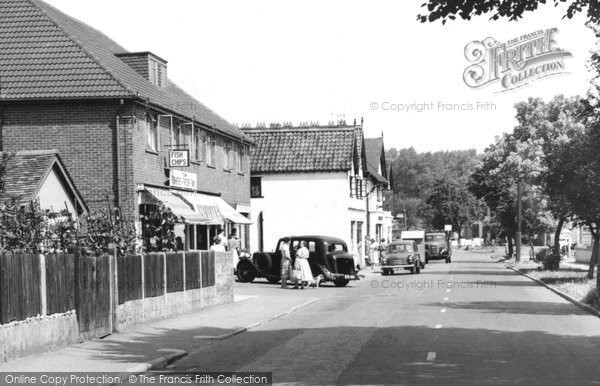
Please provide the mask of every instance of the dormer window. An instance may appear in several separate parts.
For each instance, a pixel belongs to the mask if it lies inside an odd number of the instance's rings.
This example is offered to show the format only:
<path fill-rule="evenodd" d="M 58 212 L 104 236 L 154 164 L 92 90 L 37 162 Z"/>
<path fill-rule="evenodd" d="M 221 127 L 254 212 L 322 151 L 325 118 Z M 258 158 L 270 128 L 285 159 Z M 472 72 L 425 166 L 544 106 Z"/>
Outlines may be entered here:
<path fill-rule="evenodd" d="M 166 71 L 166 65 L 163 64 L 151 57 L 149 57 L 149 80 L 155 85 L 162 88 L 166 87 L 166 78 L 167 80 Z"/>
<path fill-rule="evenodd" d="M 154 85 L 158 87 L 164 88 L 168 86 L 167 67 L 167 61 L 150 52 L 136 52 L 132 53 L 120 53 L 114 54 L 137 72 L 148 80 Z"/>

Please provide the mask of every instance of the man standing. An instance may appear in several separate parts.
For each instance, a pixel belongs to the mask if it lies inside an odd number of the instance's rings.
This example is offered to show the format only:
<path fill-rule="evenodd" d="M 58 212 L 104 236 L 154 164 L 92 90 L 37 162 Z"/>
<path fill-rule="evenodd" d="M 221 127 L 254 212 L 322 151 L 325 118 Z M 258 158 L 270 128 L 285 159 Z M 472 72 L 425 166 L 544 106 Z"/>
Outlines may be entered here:
<path fill-rule="evenodd" d="M 279 249 L 281 256 L 281 288 L 287 288 L 287 280 L 291 277 L 292 269 L 292 265 L 290 251 L 289 246 L 290 238 L 283 238 Z"/>

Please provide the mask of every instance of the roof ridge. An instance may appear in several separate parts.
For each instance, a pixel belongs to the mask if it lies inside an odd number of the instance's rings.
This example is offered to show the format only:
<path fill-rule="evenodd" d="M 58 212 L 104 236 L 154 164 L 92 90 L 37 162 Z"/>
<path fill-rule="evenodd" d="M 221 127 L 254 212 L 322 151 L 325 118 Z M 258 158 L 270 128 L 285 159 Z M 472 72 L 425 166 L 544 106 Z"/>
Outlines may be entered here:
<path fill-rule="evenodd" d="M 136 94 L 126 86 L 113 72 L 109 71 L 105 65 L 101 61 L 101 60 L 87 50 L 79 40 L 67 32 L 63 27 L 56 19 L 37 4 L 40 0 L 25 0 L 28 2 L 43 15 L 53 24 L 86 55 L 95 63 L 121 87 L 132 96 Z M 73 18 L 48 3 L 44 2 L 48 6 L 54 8 L 55 10 L 64 14 L 69 18 Z M 79 22 L 101 33 L 103 33 L 84 22 L 77 20 Z"/>
<path fill-rule="evenodd" d="M 350 132 L 356 129 L 353 127 L 282 127 L 278 128 L 240 128 L 243 132 L 247 132 L 249 134 L 264 132 L 316 132 L 339 131 L 346 131 Z"/>
<path fill-rule="evenodd" d="M 31 155 L 40 155 L 53 154 L 58 155 L 59 151 L 56 149 L 46 149 L 42 150 L 35 150 L 19 151 L 14 154 L 18 156 Z"/>

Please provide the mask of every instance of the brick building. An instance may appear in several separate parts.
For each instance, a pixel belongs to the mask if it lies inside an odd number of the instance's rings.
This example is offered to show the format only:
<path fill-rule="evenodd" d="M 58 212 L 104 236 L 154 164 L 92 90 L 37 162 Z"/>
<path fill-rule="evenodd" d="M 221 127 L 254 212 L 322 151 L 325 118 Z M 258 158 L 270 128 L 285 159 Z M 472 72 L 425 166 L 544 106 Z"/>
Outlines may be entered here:
<path fill-rule="evenodd" d="M 176 230 L 185 237 L 187 248 L 206 249 L 217 225 L 239 228 L 242 235 L 246 237 L 250 203 L 249 190 L 249 149 L 253 142 L 242 132 L 171 82 L 167 75 L 167 61 L 150 52 L 129 52 L 101 32 L 38 0 L 2 0 L 0 6 L 0 149 L 4 151 L 22 151 L 57 149 L 64 164 L 91 212 L 109 206 L 119 206 L 125 214 L 139 220 L 140 210 L 151 210 L 160 200 L 185 219 L 186 226 Z M 169 150 L 189 151 L 189 166 L 169 167 Z"/>

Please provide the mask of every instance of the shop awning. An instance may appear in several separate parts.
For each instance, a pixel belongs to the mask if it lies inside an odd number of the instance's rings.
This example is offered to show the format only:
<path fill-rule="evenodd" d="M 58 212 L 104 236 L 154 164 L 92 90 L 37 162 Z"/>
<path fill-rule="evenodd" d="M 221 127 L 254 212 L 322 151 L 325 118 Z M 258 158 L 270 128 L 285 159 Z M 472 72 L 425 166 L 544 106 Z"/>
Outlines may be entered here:
<path fill-rule="evenodd" d="M 142 196 L 142 203 L 151 203 L 152 199 L 162 202 L 166 206 L 177 216 L 183 218 L 185 223 L 196 224 L 208 224 L 210 219 L 201 213 L 196 212 L 175 193 L 165 189 L 158 189 L 146 188 L 144 193 L 147 197 Z"/>
<path fill-rule="evenodd" d="M 196 211 L 210 217 L 211 221 L 210 224 L 221 224 L 225 221 L 227 221 L 238 224 L 251 224 L 251 221 L 237 211 L 221 198 L 216 196 L 211 196 L 199 193 L 187 193 L 183 197 L 186 201 L 190 202 Z"/>
<path fill-rule="evenodd" d="M 253 224 L 250 220 L 241 214 L 232 207 L 220 197 L 209 197 L 216 202 L 218 206 L 221 213 L 225 219 L 233 223 L 240 224 Z"/>
<path fill-rule="evenodd" d="M 186 192 L 182 197 L 193 206 L 194 210 L 208 219 L 206 224 L 211 225 L 219 225 L 224 223 L 224 219 L 221 213 L 217 204 L 212 200 L 210 196 L 198 193 L 190 192 Z"/>

